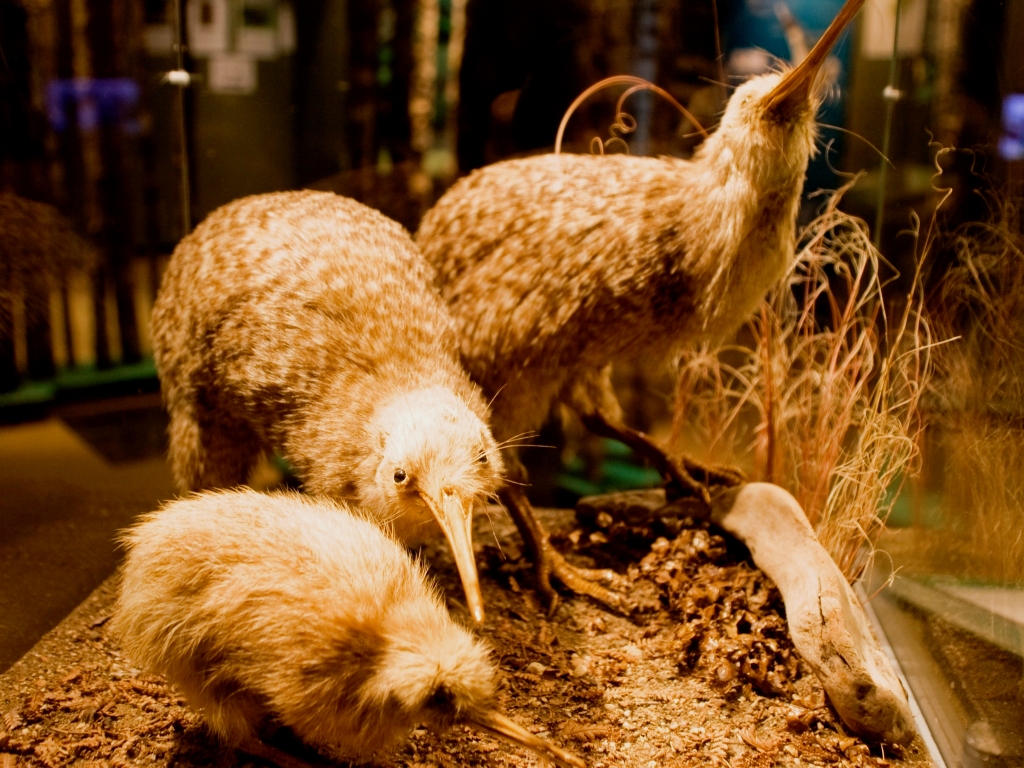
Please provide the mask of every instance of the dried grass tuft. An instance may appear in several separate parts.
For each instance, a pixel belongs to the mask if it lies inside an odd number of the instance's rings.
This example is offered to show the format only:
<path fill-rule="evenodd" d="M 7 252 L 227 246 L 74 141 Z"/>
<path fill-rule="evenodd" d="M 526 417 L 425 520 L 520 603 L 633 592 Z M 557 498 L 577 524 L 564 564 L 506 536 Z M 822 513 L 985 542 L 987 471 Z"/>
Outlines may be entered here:
<path fill-rule="evenodd" d="M 937 560 L 939 564 L 975 578 L 1018 584 L 1024 583 L 1024 393 L 1024 241 L 1020 201 L 1000 195 L 989 196 L 990 216 L 988 222 L 964 224 L 948 237 L 955 260 L 935 292 L 936 332 L 960 340 L 935 350 L 936 377 L 928 399 L 929 422 L 933 427 L 939 456 L 943 457 L 943 507 L 945 532 L 957 541 L 957 551 Z"/>
<path fill-rule="evenodd" d="M 820 540 L 849 579 L 856 579 L 867 565 L 904 478 L 917 468 L 921 394 L 930 374 L 930 331 L 924 317 L 919 268 L 901 299 L 902 311 L 897 318 L 886 314 L 897 285 L 879 274 L 885 262 L 871 243 L 866 223 L 837 209 L 842 190 L 831 197 L 821 214 L 801 233 L 801 247 L 788 279 L 768 297 L 738 342 L 718 350 L 706 347 L 686 351 L 679 362 L 672 439 L 678 447 L 683 440 L 713 462 L 744 465 L 752 479 L 777 483 L 793 493 L 818 531 Z"/>

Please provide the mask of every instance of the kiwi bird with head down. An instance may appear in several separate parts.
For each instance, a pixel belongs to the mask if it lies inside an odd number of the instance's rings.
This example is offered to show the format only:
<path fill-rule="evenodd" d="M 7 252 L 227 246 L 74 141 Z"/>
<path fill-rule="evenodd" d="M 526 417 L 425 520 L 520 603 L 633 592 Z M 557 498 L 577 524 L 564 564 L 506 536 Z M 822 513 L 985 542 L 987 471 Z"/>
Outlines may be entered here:
<path fill-rule="evenodd" d="M 419 724 L 442 730 L 462 722 L 530 749 L 563 766 L 585 768 L 581 759 L 531 734 L 495 710 L 496 670 L 484 645 L 452 620 L 418 564 L 373 522 L 330 500 L 315 501 L 296 493 L 261 494 L 248 490 L 209 492 L 178 500 L 145 517 L 122 537 L 128 548 L 113 625 L 131 659 L 179 687 L 192 707 L 202 711 L 213 732 L 229 744 L 289 767 L 295 759 L 263 741 L 277 728 L 287 728 L 304 743 L 360 760 L 391 745 Z"/>
<path fill-rule="evenodd" d="M 755 77 L 734 90 L 718 127 L 689 160 L 608 155 L 599 156 L 547 154 L 502 162 L 480 169 L 455 184 L 426 215 L 414 239 L 438 271 L 438 285 L 458 324 L 463 363 L 492 400 L 492 428 L 498 440 L 539 428 L 556 400 L 573 407 L 592 430 L 620 439 L 654 462 L 674 482 L 708 502 L 708 481 L 737 482 L 738 472 L 711 470 L 665 452 L 643 433 L 626 427 L 609 379 L 611 362 L 640 352 L 669 358 L 680 346 L 726 338 L 749 316 L 768 290 L 784 276 L 794 257 L 796 219 L 807 165 L 816 148 L 817 71 L 837 39 L 864 1 L 849 0 L 815 46 L 792 71 Z M 510 484 L 502 495 L 535 556 L 540 587 L 554 603 L 551 576 L 608 604 L 622 606 L 621 597 L 593 582 L 614 577 L 609 571 L 588 572 L 573 568 L 550 546 L 519 485 Z M 509 477 L 525 479 L 513 449 L 506 450 Z"/>
<path fill-rule="evenodd" d="M 474 619 L 482 621 L 483 609 L 472 545 L 473 507 L 497 491 L 504 466 L 487 424 L 488 407 L 460 364 L 451 315 L 431 286 L 433 273 L 402 226 L 356 201 L 328 193 L 303 191 L 258 195 L 220 207 L 177 246 L 168 266 L 153 312 L 154 354 L 170 419 L 170 457 L 176 481 L 183 491 L 242 485 L 261 454 L 278 448 L 292 464 L 307 491 L 355 501 L 392 522 L 399 537 L 411 543 L 439 525 L 451 547 Z"/>

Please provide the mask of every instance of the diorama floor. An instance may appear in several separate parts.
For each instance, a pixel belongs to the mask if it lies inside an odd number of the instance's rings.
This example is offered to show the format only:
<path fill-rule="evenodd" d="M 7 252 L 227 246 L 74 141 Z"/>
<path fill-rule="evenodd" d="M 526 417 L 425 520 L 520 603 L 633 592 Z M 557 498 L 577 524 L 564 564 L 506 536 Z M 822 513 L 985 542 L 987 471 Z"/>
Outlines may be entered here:
<path fill-rule="evenodd" d="M 119 557 L 114 541 L 117 531 L 130 523 L 137 514 L 151 510 L 174 495 L 174 485 L 164 455 L 166 420 L 158 395 L 152 394 L 65 406 L 47 420 L 0 427 L 0 672 L 8 667 L 32 647 L 37 640 L 78 605 L 115 568 Z"/>
<path fill-rule="evenodd" d="M 477 522 L 478 558 L 488 617 L 481 633 L 492 645 L 501 676 L 500 706 L 526 727 L 582 755 L 592 768 L 718 765 L 731 768 L 804 765 L 917 766 L 930 764 L 920 740 L 902 750 L 869 746 L 842 728 L 815 678 L 792 652 L 777 591 L 761 573 L 749 565 L 744 552 L 702 525 L 686 519 L 633 524 L 605 519 L 595 528 L 583 527 L 569 510 L 543 512 L 560 548 L 574 551 L 577 561 L 617 568 L 641 609 L 631 620 L 610 612 L 587 599 L 566 598 L 550 620 L 532 588 L 532 570 L 511 524 L 495 509 Z M 0 678 L 0 766 L 43 765 L 241 766 L 254 760 L 217 744 L 177 692 L 124 657 L 108 629 L 118 578 L 111 576 Z M 373 761 L 380 766 L 536 765 L 535 757 L 459 726 L 442 736 L 418 728 L 408 740 Z M 428 546 L 422 553 L 448 598 L 452 613 L 468 622 L 454 565 L 443 546 Z"/>

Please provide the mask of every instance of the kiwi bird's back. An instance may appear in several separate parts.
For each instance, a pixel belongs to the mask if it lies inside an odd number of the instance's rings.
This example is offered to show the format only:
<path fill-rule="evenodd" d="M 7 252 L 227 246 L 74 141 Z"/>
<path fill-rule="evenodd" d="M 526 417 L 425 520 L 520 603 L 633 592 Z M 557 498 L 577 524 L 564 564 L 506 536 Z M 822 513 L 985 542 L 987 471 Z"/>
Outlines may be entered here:
<path fill-rule="evenodd" d="M 253 196 L 227 204 L 214 212 L 177 246 L 166 271 L 153 314 L 154 351 L 166 396 L 172 405 L 180 389 L 204 389 L 219 407 L 244 408 L 247 413 L 303 405 L 337 372 L 385 374 L 390 370 L 419 369 L 446 356 L 454 359 L 456 348 L 448 312 L 430 287 L 433 275 L 406 231 L 393 220 L 353 200 L 329 193 L 297 191 Z"/>

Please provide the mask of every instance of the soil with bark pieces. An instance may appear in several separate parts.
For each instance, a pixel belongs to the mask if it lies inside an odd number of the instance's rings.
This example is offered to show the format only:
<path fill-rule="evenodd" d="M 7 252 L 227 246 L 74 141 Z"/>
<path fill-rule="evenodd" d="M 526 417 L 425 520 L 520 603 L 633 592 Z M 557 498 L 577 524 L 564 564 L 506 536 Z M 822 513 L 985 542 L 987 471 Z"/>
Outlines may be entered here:
<path fill-rule="evenodd" d="M 492 511 L 477 522 L 478 558 L 488 618 L 480 633 L 491 643 L 501 676 L 500 707 L 525 727 L 581 755 L 592 768 L 719 765 L 734 768 L 813 765 L 846 766 L 930 766 L 920 739 L 904 749 L 868 745 L 843 729 L 817 681 L 791 646 L 778 590 L 750 561 L 747 551 L 706 524 L 685 517 L 635 521 L 617 520 L 607 513 L 574 516 L 568 511 L 545 511 L 542 518 L 556 533 L 554 543 L 583 565 L 616 568 L 637 609 L 632 619 L 612 613 L 588 599 L 565 597 L 550 621 L 533 588 L 533 569 L 505 515 Z M 0 679 L 0 768 L 43 765 L 239 766 L 259 762 L 216 743 L 182 697 L 160 678 L 136 669 L 107 632 L 118 578 L 110 578 Z M 374 765 L 389 766 L 537 765 L 536 757 L 459 725 L 445 735 L 416 729 L 406 741 L 376 759 Z M 469 622 L 455 568 L 444 546 L 430 545 L 422 551 L 456 615 Z"/>

